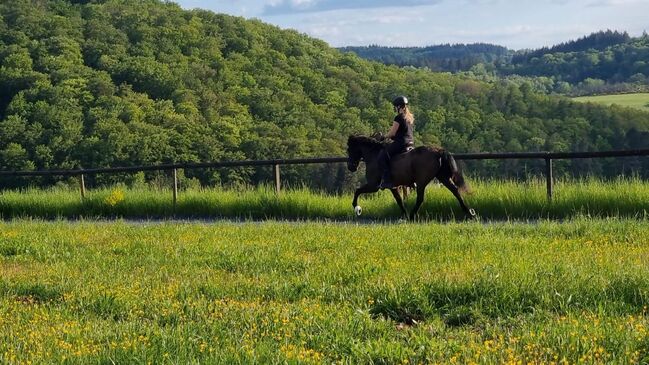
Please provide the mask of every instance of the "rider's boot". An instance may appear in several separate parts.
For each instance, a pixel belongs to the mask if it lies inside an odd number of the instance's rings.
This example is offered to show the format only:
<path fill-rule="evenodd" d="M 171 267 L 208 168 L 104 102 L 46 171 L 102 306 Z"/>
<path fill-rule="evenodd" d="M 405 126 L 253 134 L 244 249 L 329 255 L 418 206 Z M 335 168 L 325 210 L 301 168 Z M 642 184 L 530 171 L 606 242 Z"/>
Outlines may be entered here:
<path fill-rule="evenodd" d="M 382 182 L 381 180 L 380 186 L 379 184 L 380 189 L 390 189 L 394 188 L 391 177 L 391 173 L 389 169 L 386 169 L 383 173 Z"/>

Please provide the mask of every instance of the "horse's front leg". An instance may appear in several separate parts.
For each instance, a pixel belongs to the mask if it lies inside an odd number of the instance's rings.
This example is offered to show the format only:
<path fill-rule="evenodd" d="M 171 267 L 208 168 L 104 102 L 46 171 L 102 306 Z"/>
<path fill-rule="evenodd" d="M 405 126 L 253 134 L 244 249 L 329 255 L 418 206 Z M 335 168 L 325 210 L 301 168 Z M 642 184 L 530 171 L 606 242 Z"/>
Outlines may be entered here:
<path fill-rule="evenodd" d="M 379 188 L 376 184 L 366 184 L 356 189 L 353 200 L 352 205 L 357 216 L 360 216 L 362 213 L 362 208 L 357 204 L 359 195 L 366 193 L 372 193 L 377 192 Z"/>

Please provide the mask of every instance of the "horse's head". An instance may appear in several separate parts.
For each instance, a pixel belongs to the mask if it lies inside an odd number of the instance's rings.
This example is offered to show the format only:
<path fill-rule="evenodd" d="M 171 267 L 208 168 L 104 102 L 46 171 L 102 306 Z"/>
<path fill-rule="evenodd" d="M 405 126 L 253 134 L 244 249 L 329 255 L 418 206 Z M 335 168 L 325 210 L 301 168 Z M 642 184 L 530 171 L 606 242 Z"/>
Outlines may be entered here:
<path fill-rule="evenodd" d="M 348 157 L 347 166 L 348 170 L 352 172 L 356 172 L 358 168 L 359 164 L 362 159 L 362 149 L 357 136 L 349 136 L 347 145 L 347 149 Z"/>
<path fill-rule="evenodd" d="M 360 161 L 365 161 L 366 163 L 374 158 L 383 147 L 382 143 L 371 137 L 357 136 L 352 135 L 348 139 L 347 147 L 348 156 L 347 167 L 351 172 L 355 172 L 358 168 Z"/>

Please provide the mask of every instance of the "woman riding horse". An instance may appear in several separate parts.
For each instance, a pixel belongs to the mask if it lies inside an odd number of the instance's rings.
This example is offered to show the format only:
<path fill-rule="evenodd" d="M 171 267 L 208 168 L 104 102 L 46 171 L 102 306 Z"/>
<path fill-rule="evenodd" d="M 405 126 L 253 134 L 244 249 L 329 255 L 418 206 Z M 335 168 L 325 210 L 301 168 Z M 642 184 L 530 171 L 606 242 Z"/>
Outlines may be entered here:
<path fill-rule="evenodd" d="M 366 165 L 366 177 L 367 183 L 356 190 L 352 204 L 357 215 L 361 214 L 361 209 L 357 202 L 360 194 L 377 192 L 379 188 L 390 189 L 403 214 L 407 215 L 402 199 L 395 187 L 402 186 L 417 186 L 417 198 L 416 203 L 410 214 L 410 219 L 414 219 L 423 201 L 426 187 L 432 179 L 436 178 L 453 193 L 465 213 L 471 217 L 476 217 L 475 211 L 467 207 L 460 192 L 468 191 L 468 187 L 452 155 L 444 149 L 429 147 L 419 147 L 406 154 L 402 153 L 412 146 L 414 118 L 408 108 L 408 101 L 406 97 L 401 96 L 394 99 L 393 104 L 398 113 L 387 136 L 393 140 L 390 145 L 372 138 L 360 136 L 350 136 L 348 140 L 348 169 L 353 172 L 357 170 L 360 161 L 364 161 Z"/>
<path fill-rule="evenodd" d="M 401 153 L 405 152 L 414 145 L 413 131 L 414 117 L 409 109 L 407 96 L 400 96 L 394 99 L 392 103 L 397 114 L 394 119 L 392 126 L 386 137 L 394 141 L 385 147 L 380 153 L 378 157 L 378 164 L 382 178 L 379 188 L 384 189 L 392 189 L 393 187 L 390 165 L 391 158 Z"/>

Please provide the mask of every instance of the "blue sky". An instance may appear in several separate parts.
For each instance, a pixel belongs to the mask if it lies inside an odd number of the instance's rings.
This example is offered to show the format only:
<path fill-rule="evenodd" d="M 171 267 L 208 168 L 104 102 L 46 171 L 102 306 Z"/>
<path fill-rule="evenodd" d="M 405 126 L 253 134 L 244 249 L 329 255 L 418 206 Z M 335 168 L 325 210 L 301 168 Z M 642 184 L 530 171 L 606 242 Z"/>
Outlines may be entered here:
<path fill-rule="evenodd" d="M 424 46 L 445 43 L 467 43 L 482 42 L 498 44 L 514 49 L 533 48 L 552 45 L 581 37 L 597 30 L 625 30 L 634 36 L 649 30 L 649 0 L 401 0 L 186 0 L 174 0 L 186 9 L 199 8 L 250 18 L 257 18 L 280 27 L 294 29 L 325 41 L 335 47 L 351 45 Z"/>

